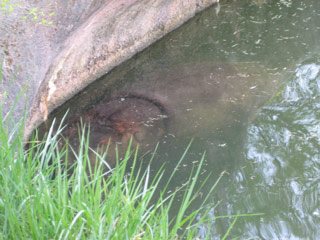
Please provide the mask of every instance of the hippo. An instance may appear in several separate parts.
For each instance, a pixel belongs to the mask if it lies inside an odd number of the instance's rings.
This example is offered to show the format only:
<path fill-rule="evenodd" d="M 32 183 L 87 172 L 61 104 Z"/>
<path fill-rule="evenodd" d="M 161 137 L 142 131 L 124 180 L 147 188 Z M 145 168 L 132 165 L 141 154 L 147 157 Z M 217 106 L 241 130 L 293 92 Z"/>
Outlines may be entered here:
<path fill-rule="evenodd" d="M 90 129 L 89 141 L 90 147 L 90 161 L 94 167 L 97 152 L 102 153 L 108 149 L 107 162 L 108 167 L 114 167 L 116 163 L 116 150 L 122 157 L 126 152 L 130 142 L 133 149 L 138 146 L 141 152 L 153 149 L 157 143 L 168 137 L 180 138 L 201 138 L 210 139 L 215 132 L 224 125 L 233 125 L 240 122 L 239 117 L 246 116 L 249 120 L 272 95 L 279 83 L 276 77 L 271 74 L 273 70 L 260 66 L 243 63 L 232 64 L 222 63 L 194 63 L 181 65 L 173 68 L 162 69 L 130 79 L 125 79 L 122 84 L 108 93 L 103 89 L 103 85 L 96 85 L 94 89 L 100 89 L 100 95 L 92 90 L 85 90 L 64 107 L 50 115 L 51 122 L 56 116 L 61 119 L 67 108 L 71 108 L 71 113 L 67 119 L 67 126 L 62 133 L 63 139 L 67 139 L 71 147 L 76 150 L 80 144 L 78 132 L 79 128 L 84 125 Z M 98 96 L 84 107 L 84 95 L 90 96 L 94 93 Z M 99 82 L 110 81 L 110 75 L 102 78 Z"/>
<path fill-rule="evenodd" d="M 20 23 L 16 20 L 23 18 L 27 10 L 37 8 L 37 1 L 23 2 L 8 18 L 4 25 L 0 26 L 0 32 L 7 33 L 1 38 L 0 47 L 4 52 L 3 63 L 3 81 L 1 91 L 12 92 L 6 100 L 5 108 L 10 108 L 23 83 L 28 84 L 27 96 L 29 100 L 27 107 L 28 113 L 24 132 L 25 140 L 29 139 L 31 132 L 42 123 L 48 127 L 58 111 L 63 115 L 67 107 L 71 109 L 67 122 L 67 127 L 62 134 L 75 149 L 79 143 L 77 133 L 82 122 L 91 130 L 90 146 L 93 150 L 104 151 L 107 146 L 112 157 L 116 148 L 121 152 L 125 151 L 129 142 L 143 150 L 147 150 L 157 142 L 169 137 L 184 138 L 198 137 L 207 139 L 225 124 L 237 123 L 239 116 L 252 116 L 271 95 L 278 86 L 276 77 L 271 80 L 268 67 L 244 63 L 225 63 L 216 61 L 184 63 L 175 63 L 170 67 L 163 68 L 156 66 L 156 70 L 131 75 L 129 70 L 119 71 L 118 69 L 134 69 L 127 62 L 134 61 L 148 64 L 147 60 L 133 59 L 136 54 L 188 20 L 199 12 L 219 1 L 211 0 L 173 1 L 166 0 L 147 1 L 100 1 L 92 0 L 74 4 L 62 2 L 51 5 L 45 0 L 40 7 L 47 7 L 48 13 L 55 12 L 47 21 L 53 22 L 52 26 L 26 21 Z M 170 62 L 178 55 L 184 59 L 189 54 L 182 49 L 172 50 L 169 36 L 164 46 L 172 53 Z M 186 24 L 186 34 L 178 34 L 177 39 L 189 39 L 190 26 L 198 23 L 199 18 Z M 19 70 L 12 84 L 6 84 L 15 68 Z M 18 104 L 17 115 L 22 115 L 21 107 L 25 104 L 23 98 Z M 198 31 L 198 27 L 192 27 L 193 31 Z M 116 164 L 110 159 L 110 165 Z M 215 11 L 211 11 L 215 15 L 219 14 Z"/>

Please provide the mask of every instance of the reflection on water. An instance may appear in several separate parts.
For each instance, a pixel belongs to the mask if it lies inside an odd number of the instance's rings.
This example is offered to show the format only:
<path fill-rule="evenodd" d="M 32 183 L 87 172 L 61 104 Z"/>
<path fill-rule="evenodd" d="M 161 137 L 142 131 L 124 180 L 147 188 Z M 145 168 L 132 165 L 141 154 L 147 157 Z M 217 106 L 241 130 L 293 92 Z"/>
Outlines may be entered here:
<path fill-rule="evenodd" d="M 255 237 L 265 239 L 318 239 L 320 232 L 319 226 L 320 220 L 319 198 L 320 176 L 320 107 L 319 103 L 320 97 L 320 58 L 313 58 L 297 67 L 295 74 L 279 94 L 268 106 L 264 107 L 258 116 L 249 126 L 246 148 L 246 159 L 243 170 L 238 170 L 226 197 L 230 199 L 234 199 L 233 203 L 226 203 L 226 207 L 231 213 L 238 208 L 245 212 L 258 211 L 266 214 L 258 220 L 244 219 L 234 230 L 235 235 L 241 236 L 245 239 Z"/>
<path fill-rule="evenodd" d="M 153 162 L 153 172 L 166 162 L 166 172 L 174 169 L 190 139 L 196 137 L 192 147 L 172 184 L 172 188 L 182 185 L 186 180 L 194 162 L 199 161 L 204 151 L 207 152 L 205 166 L 202 173 L 203 179 L 210 172 L 212 176 L 203 190 L 203 197 L 224 169 L 228 172 L 209 200 L 213 203 L 220 203 L 210 211 L 210 217 L 243 213 L 265 213 L 258 217 L 241 217 L 233 227 L 231 235 L 243 239 L 317 239 L 320 234 L 320 202 L 319 198 L 320 180 L 320 108 L 320 63 L 319 58 L 320 48 L 320 5 L 318 0 L 242 1 L 231 0 L 221 2 L 219 10 L 212 8 L 197 16 L 182 27 L 98 81 L 61 109 L 62 114 L 71 105 L 71 113 L 82 114 L 79 106 L 85 106 L 92 102 L 103 102 L 133 90 L 142 95 L 147 95 L 144 99 L 155 99 L 169 109 L 174 116 L 165 135 L 161 140 L 159 151 Z M 209 231 L 213 233 L 212 239 L 221 239 L 234 219 L 213 220 L 209 225 L 203 224 L 199 230 L 204 239 Z M 200 203 L 201 199 L 193 204 L 194 208 Z M 266 105 L 259 110 L 262 104 Z"/>

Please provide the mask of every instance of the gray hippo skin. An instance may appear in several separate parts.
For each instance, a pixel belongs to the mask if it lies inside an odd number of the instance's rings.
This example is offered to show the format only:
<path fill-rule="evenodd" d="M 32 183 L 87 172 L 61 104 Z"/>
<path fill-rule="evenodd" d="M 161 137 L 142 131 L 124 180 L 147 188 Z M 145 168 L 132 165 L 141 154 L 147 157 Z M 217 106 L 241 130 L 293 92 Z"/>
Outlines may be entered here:
<path fill-rule="evenodd" d="M 270 98 L 277 88 L 279 82 L 275 76 L 266 71 L 264 67 L 250 64 L 232 64 L 196 63 L 192 64 L 186 64 L 169 69 L 163 69 L 126 81 L 123 85 L 116 88 L 110 94 L 106 94 L 101 90 L 102 97 L 96 102 L 90 104 L 81 111 L 76 104 L 84 104 L 84 97 L 80 94 L 68 106 L 74 114 L 69 117 L 67 126 L 62 135 L 69 140 L 70 146 L 77 150 L 79 143 L 78 129 L 82 123 L 90 127 L 90 134 L 91 160 L 94 165 L 96 157 L 95 152 L 103 152 L 108 146 L 108 155 L 106 160 L 112 168 L 115 164 L 116 147 L 121 157 L 125 154 L 131 138 L 133 147 L 139 146 L 141 152 L 152 149 L 156 143 L 166 137 L 183 138 L 195 138 L 210 139 L 221 126 L 243 124 L 240 118 L 253 116 L 262 105 Z M 85 90 L 87 95 L 98 94 Z M 63 115 L 66 109 L 62 109 L 60 114 Z M 52 115 L 51 118 L 59 115 Z"/>
<path fill-rule="evenodd" d="M 26 122 L 25 139 L 29 137 L 32 130 L 45 120 L 50 112 L 70 98 L 89 84 L 108 72 L 116 66 L 151 44 L 182 24 L 200 11 L 213 4 L 216 0 L 179 0 L 175 1 L 167 0 L 105 0 L 53 1 L 45 0 L 41 1 L 32 0 L 28 1 L 19 1 L 19 3 L 10 14 L 0 14 L 0 49 L 3 72 L 3 78 L 0 84 L 0 95 L 4 107 L 3 112 L 7 114 L 21 91 L 25 91 L 25 96 L 19 100 L 14 113 L 14 120 L 21 118 L 26 101 L 28 117 Z M 37 8 L 39 20 L 31 21 L 29 12 Z M 52 21 L 52 25 L 38 23 L 42 17 L 41 12 L 43 12 L 48 21 Z M 26 16 L 30 17 L 26 20 L 21 20 Z M 51 16 L 52 12 L 56 13 Z"/>

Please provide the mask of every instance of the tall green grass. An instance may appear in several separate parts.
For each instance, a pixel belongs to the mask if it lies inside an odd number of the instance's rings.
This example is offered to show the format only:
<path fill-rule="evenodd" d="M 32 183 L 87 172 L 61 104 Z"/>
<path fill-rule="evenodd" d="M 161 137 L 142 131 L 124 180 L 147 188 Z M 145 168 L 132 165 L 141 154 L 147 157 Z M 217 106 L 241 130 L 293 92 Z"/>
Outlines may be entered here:
<path fill-rule="evenodd" d="M 199 191 L 195 189 L 195 184 L 199 176 L 201 165 L 196 169 L 187 186 L 179 191 L 185 191 L 180 210 L 175 218 L 168 219 L 170 208 L 175 198 L 175 193 L 165 197 L 162 193 L 156 202 L 152 201 L 162 175 L 161 168 L 154 179 L 150 179 L 150 169 L 143 171 L 137 166 L 138 150 L 131 156 L 130 145 L 123 161 L 107 173 L 103 172 L 104 156 L 96 155 L 101 161 L 94 170 L 87 164 L 89 147 L 86 136 L 82 135 L 80 143 L 79 151 L 75 152 L 76 161 L 72 167 L 72 175 L 68 169 L 68 146 L 58 148 L 59 131 L 53 133 L 52 128 L 43 141 L 39 141 L 35 137 L 30 143 L 29 149 L 25 152 L 22 140 L 22 124 L 9 131 L 4 124 L 4 120 L 1 116 L 0 131 L 0 140 L 1 144 L 0 157 L 0 237 L 4 239 L 180 239 L 184 237 L 188 239 L 194 239 L 197 235 L 197 225 L 205 219 L 194 221 L 200 209 L 187 216 L 184 215 L 190 204 Z M 125 172 L 129 157 L 133 157 L 133 166 L 130 173 Z M 183 227 L 184 231 L 177 232 Z"/>
<path fill-rule="evenodd" d="M 2 116 L 2 104 L 0 99 L 0 239 L 160 239 L 198 239 L 198 225 L 211 222 L 204 209 L 212 209 L 204 205 L 222 176 L 214 184 L 201 205 L 195 210 L 189 211 L 190 205 L 200 193 L 201 189 L 196 186 L 204 159 L 203 154 L 199 166 L 194 168 L 187 183 L 168 196 L 166 191 L 179 166 L 182 162 L 191 144 L 187 147 L 180 160 L 164 187 L 159 185 L 163 172 L 161 168 L 155 176 L 151 177 L 149 168 L 143 171 L 139 164 L 138 149 L 134 150 L 129 146 L 125 156 L 116 156 L 123 159 L 115 168 L 105 172 L 107 152 L 102 155 L 97 154 L 98 164 L 92 169 L 89 164 L 89 146 L 88 137 L 83 129 L 80 139 L 79 150 L 69 149 L 69 145 L 59 146 L 60 133 L 63 129 L 61 124 L 55 132 L 52 127 L 45 138 L 40 141 L 36 135 L 30 142 L 26 151 L 23 141 L 24 118 L 12 125 L 12 112 Z M 169 218 L 169 213 L 172 209 L 178 191 L 183 191 L 180 207 L 173 218 Z M 219 218 L 234 218 L 233 222 L 222 239 L 226 239 L 239 216 L 254 216 L 250 215 L 224 216 Z M 68 164 L 69 154 L 72 150 L 76 160 L 72 165 Z M 132 169 L 128 172 L 128 161 L 133 161 Z M 210 230 L 205 238 L 210 240 Z"/>

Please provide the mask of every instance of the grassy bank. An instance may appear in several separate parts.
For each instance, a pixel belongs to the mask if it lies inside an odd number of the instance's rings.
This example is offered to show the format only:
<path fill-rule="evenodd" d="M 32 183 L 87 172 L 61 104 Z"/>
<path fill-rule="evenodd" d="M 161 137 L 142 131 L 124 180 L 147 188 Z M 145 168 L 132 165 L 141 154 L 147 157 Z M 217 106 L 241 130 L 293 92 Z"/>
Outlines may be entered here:
<path fill-rule="evenodd" d="M 0 141 L 1 145 L 0 158 L 0 239 L 181 239 L 185 237 L 189 239 L 197 239 L 197 225 L 206 220 L 205 213 L 201 220 L 193 221 L 202 207 L 187 216 L 185 214 L 188 207 L 200 190 L 195 190 L 194 187 L 200 171 L 201 165 L 195 170 L 192 177 L 186 186 L 176 191 L 184 191 L 184 196 L 179 211 L 175 218 L 169 220 L 168 215 L 172 203 L 175 199 L 175 193 L 165 197 L 161 194 L 157 201 L 151 201 L 162 175 L 160 169 L 155 179 L 150 179 L 149 170 L 141 171 L 137 165 L 138 151 L 133 152 L 134 164 L 130 173 L 125 171 L 127 162 L 130 157 L 130 148 L 125 156 L 123 161 L 107 174 L 102 172 L 102 160 L 100 166 L 95 169 L 91 169 L 88 177 L 87 165 L 88 157 L 88 144 L 85 137 L 81 137 L 81 143 L 72 175 L 68 177 L 67 164 L 68 155 L 67 146 L 61 149 L 57 148 L 58 134 L 49 133 L 48 137 L 42 141 L 33 140 L 28 151 L 24 150 L 22 142 L 22 123 L 9 132 L 6 126 L 6 120 L 1 117 L 0 126 Z"/>

